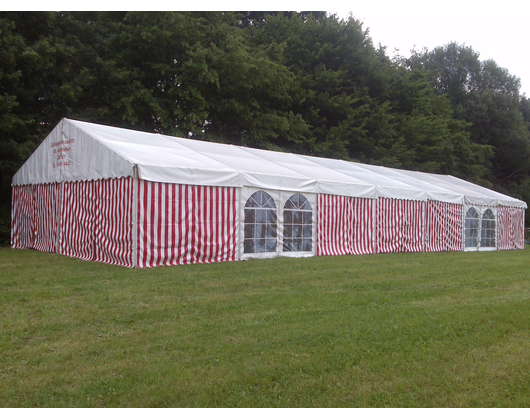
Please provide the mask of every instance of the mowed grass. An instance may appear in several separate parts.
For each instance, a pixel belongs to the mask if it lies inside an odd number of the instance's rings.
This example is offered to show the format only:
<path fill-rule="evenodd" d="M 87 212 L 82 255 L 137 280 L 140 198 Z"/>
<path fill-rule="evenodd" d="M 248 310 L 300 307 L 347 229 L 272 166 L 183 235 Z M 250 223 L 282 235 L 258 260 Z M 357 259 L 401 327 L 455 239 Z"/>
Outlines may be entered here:
<path fill-rule="evenodd" d="M 133 270 L 50 254 L 1 248 L 0 259 L 0 405 L 4 407 L 515 407 L 530 407 L 530 251 L 471 253 L 398 254 L 266 260 Z"/>

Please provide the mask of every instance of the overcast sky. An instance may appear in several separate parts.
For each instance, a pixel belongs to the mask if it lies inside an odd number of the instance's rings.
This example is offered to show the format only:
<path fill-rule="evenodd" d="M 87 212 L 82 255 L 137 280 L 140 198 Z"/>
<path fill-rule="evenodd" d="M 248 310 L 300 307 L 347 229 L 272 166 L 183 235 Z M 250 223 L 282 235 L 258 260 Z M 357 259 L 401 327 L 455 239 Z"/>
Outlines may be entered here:
<path fill-rule="evenodd" d="M 470 47 L 480 55 L 480 60 L 493 59 L 499 66 L 507 69 L 509 73 L 520 78 L 522 86 L 520 92 L 530 98 L 530 5 L 528 0 L 520 3 L 520 10 L 502 10 L 503 1 L 498 2 L 499 10 L 480 9 L 472 11 L 463 7 L 453 10 L 442 10 L 416 9 L 409 7 L 400 10 L 379 8 L 380 9 L 367 7 L 372 3 L 368 0 L 365 6 L 352 11 L 354 17 L 363 22 L 376 46 L 380 44 L 387 47 L 387 54 L 392 57 L 396 48 L 400 54 L 408 58 L 411 49 L 426 47 L 430 50 L 453 41 Z M 347 19 L 349 11 L 328 10 L 335 13 Z M 446 3 L 441 1 L 437 5 Z"/>

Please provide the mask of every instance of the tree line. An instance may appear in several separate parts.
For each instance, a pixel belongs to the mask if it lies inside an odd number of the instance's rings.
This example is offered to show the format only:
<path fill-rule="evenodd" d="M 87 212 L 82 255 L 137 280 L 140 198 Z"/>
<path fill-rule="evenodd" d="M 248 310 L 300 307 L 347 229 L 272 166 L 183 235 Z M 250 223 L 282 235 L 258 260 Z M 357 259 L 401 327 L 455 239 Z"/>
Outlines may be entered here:
<path fill-rule="evenodd" d="M 491 60 L 482 61 L 473 48 L 453 43 L 430 50 L 412 51 L 409 57 L 389 57 L 384 47 L 374 45 L 368 31 L 356 18 L 343 19 L 320 12 L 0 12 L 0 186 L 3 205 L 0 211 L 0 240 L 5 244 L 9 239 L 10 182 L 13 175 L 62 117 L 197 139 L 320 156 L 457 176 L 530 202 L 530 100 L 519 93 L 521 81 Z"/>

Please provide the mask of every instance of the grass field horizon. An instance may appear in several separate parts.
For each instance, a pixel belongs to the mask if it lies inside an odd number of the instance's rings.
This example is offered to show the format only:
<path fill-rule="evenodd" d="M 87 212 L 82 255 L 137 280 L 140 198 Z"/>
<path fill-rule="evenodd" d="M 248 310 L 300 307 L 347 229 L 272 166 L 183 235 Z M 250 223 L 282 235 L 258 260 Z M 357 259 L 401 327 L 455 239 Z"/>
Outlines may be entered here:
<path fill-rule="evenodd" d="M 530 251 L 423 253 L 263 260 L 143 269 L 129 269 L 34 251 L 0 248 L 0 406 L 8 407 L 530 407 Z"/>

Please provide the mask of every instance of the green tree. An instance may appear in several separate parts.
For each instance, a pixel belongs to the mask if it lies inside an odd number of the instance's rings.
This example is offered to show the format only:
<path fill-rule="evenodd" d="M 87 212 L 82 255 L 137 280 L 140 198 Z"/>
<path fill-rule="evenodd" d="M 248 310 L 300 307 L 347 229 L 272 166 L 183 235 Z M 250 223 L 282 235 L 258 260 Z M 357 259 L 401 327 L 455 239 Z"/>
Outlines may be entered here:
<path fill-rule="evenodd" d="M 470 140 L 475 144 L 489 146 L 493 152 L 488 160 L 489 176 L 485 179 L 498 189 L 507 192 L 508 185 L 522 181 L 530 175 L 530 131 L 524 115 L 527 99 L 519 95 L 520 83 L 518 78 L 499 66 L 493 60 L 479 61 L 479 55 L 472 48 L 453 43 L 436 48 L 432 51 L 415 52 L 405 63 L 410 69 L 422 69 L 427 71 L 431 81 L 436 90 L 450 99 L 456 118 L 469 123 Z"/>
<path fill-rule="evenodd" d="M 528 192 L 530 109 L 529 100 L 518 95 L 520 81 L 490 60 L 483 63 L 472 49 L 455 44 L 413 54 L 409 60 L 391 61 L 383 47 L 374 48 L 367 29 L 353 17 L 345 20 L 319 12 L 0 12 L 0 184 L 4 209 L 0 211 L 0 230 L 5 244 L 9 223 L 9 186 L 12 175 L 62 117 L 193 138 L 234 143 L 263 148 L 310 154 L 456 175 L 506 191 Z"/>
<path fill-rule="evenodd" d="M 348 158 L 348 148 L 349 140 L 340 136 L 344 133 L 342 127 L 372 101 L 369 95 L 376 95 L 382 84 L 380 78 L 382 73 L 378 66 L 380 58 L 359 22 L 353 19 L 343 22 L 332 16 L 310 15 L 275 14 L 263 18 L 258 27 L 249 27 L 254 42 L 259 45 L 268 45 L 275 44 L 284 47 L 282 62 L 296 77 L 296 88 L 293 93 L 292 110 L 301 116 L 311 126 L 311 133 L 315 140 L 313 148 L 306 152 L 335 157 Z"/>
<path fill-rule="evenodd" d="M 22 75 L 18 65 L 22 59 L 26 49 L 25 40 L 14 32 L 15 24 L 5 19 L 0 18 L 0 139 L 0 185 L 4 190 L 9 186 L 12 176 L 19 166 L 32 150 L 34 146 L 29 135 L 29 127 L 33 122 L 24 116 L 18 100 Z"/>

